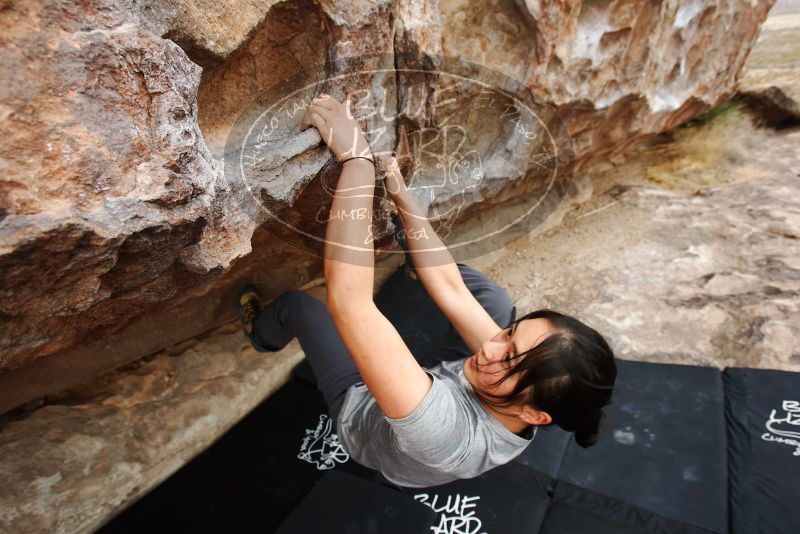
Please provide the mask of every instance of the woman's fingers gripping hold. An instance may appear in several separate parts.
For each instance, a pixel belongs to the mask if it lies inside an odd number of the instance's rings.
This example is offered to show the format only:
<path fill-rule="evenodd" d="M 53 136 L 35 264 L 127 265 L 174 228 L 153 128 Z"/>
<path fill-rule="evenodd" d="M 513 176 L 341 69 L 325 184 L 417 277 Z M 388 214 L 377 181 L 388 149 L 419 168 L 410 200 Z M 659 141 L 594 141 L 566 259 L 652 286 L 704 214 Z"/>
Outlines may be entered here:
<path fill-rule="evenodd" d="M 301 131 L 306 129 L 310 126 L 316 127 L 322 137 L 327 121 L 327 116 L 330 112 L 319 106 L 313 104 L 308 106 L 301 121 L 300 127 Z"/>
<path fill-rule="evenodd" d="M 321 93 L 321 94 L 312 99 L 312 105 L 316 105 L 330 111 L 334 110 L 337 103 L 334 99 L 325 93 Z"/>
<path fill-rule="evenodd" d="M 348 156 L 358 156 L 365 157 L 371 153 L 370 148 L 358 123 L 352 115 L 350 108 L 350 97 L 346 98 L 345 102 L 341 102 L 328 95 L 313 99 L 307 108 L 301 124 L 302 130 L 313 124 L 318 130 L 320 135 L 337 160 L 341 161 Z"/>

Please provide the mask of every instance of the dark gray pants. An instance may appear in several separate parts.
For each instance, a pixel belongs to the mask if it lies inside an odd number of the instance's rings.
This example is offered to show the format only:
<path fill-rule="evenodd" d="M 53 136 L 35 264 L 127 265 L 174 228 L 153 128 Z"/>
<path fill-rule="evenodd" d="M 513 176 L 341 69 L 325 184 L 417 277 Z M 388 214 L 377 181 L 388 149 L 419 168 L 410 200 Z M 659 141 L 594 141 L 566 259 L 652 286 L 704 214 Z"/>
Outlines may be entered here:
<path fill-rule="evenodd" d="M 298 339 L 317 381 L 317 387 L 322 393 L 332 419 L 336 421 L 346 392 L 350 386 L 362 381 L 360 374 L 341 338 L 325 305 L 310 295 L 299 291 L 288 291 L 277 297 L 260 312 L 254 330 L 254 339 L 257 345 L 269 350 L 279 350 L 286 346 L 294 337 Z M 515 309 L 507 291 L 476 270 L 459 263 L 458 266 L 465 284 L 498 325 L 505 327 L 513 320 Z M 452 329 L 440 342 L 436 352 L 440 362 L 464 358 L 472 354 L 456 331 Z M 421 365 L 428 367 L 438 362 L 420 361 Z"/>

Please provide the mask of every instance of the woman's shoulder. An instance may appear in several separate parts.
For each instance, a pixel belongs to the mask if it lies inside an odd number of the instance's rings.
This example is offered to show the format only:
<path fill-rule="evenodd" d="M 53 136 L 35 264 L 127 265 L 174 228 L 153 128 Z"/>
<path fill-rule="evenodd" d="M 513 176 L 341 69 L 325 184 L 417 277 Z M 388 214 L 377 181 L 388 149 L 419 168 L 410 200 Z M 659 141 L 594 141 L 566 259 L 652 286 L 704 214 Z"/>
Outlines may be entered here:
<path fill-rule="evenodd" d="M 441 379 L 451 381 L 451 382 L 458 381 L 463 375 L 463 368 L 465 361 L 465 359 L 443 361 L 430 368 L 425 369 L 436 375 Z"/>

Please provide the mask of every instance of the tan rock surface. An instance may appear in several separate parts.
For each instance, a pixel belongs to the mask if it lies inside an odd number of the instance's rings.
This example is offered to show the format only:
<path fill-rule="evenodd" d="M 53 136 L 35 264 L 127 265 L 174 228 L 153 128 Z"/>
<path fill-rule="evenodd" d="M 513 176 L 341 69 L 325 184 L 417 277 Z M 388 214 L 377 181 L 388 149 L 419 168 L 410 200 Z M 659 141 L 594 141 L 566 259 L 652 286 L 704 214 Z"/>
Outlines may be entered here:
<path fill-rule="evenodd" d="M 142 27 L 153 33 L 173 40 L 186 50 L 195 51 L 211 59 L 226 58 L 233 52 L 238 49 L 254 29 L 265 17 L 273 6 L 284 0 L 144 0 L 133 5 L 133 16 Z"/>
<path fill-rule="evenodd" d="M 0 421 L 0 480 L 4 488 L 0 496 L 0 529 L 4 532 L 26 532 L 73 533 L 94 531 L 112 515 L 128 505 L 200 452 L 287 380 L 292 369 L 303 357 L 295 340 L 281 352 L 267 355 L 255 352 L 244 339 L 238 325 L 230 324 L 212 332 L 206 338 L 185 343 L 153 358 L 103 376 L 93 382 L 55 397 L 31 416 L 22 418 L 6 417 Z"/>

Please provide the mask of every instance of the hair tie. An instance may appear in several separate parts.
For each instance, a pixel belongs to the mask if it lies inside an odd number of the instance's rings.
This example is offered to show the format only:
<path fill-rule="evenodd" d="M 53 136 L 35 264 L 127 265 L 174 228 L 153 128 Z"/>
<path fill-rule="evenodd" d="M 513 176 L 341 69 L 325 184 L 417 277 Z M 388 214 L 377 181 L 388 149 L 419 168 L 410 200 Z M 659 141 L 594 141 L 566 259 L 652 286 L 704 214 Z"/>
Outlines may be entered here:
<path fill-rule="evenodd" d="M 362 159 L 369 161 L 375 166 L 375 163 L 373 159 L 366 157 L 358 156 L 354 156 L 341 161 L 339 163 L 343 164 L 350 160 L 359 158 Z"/>

